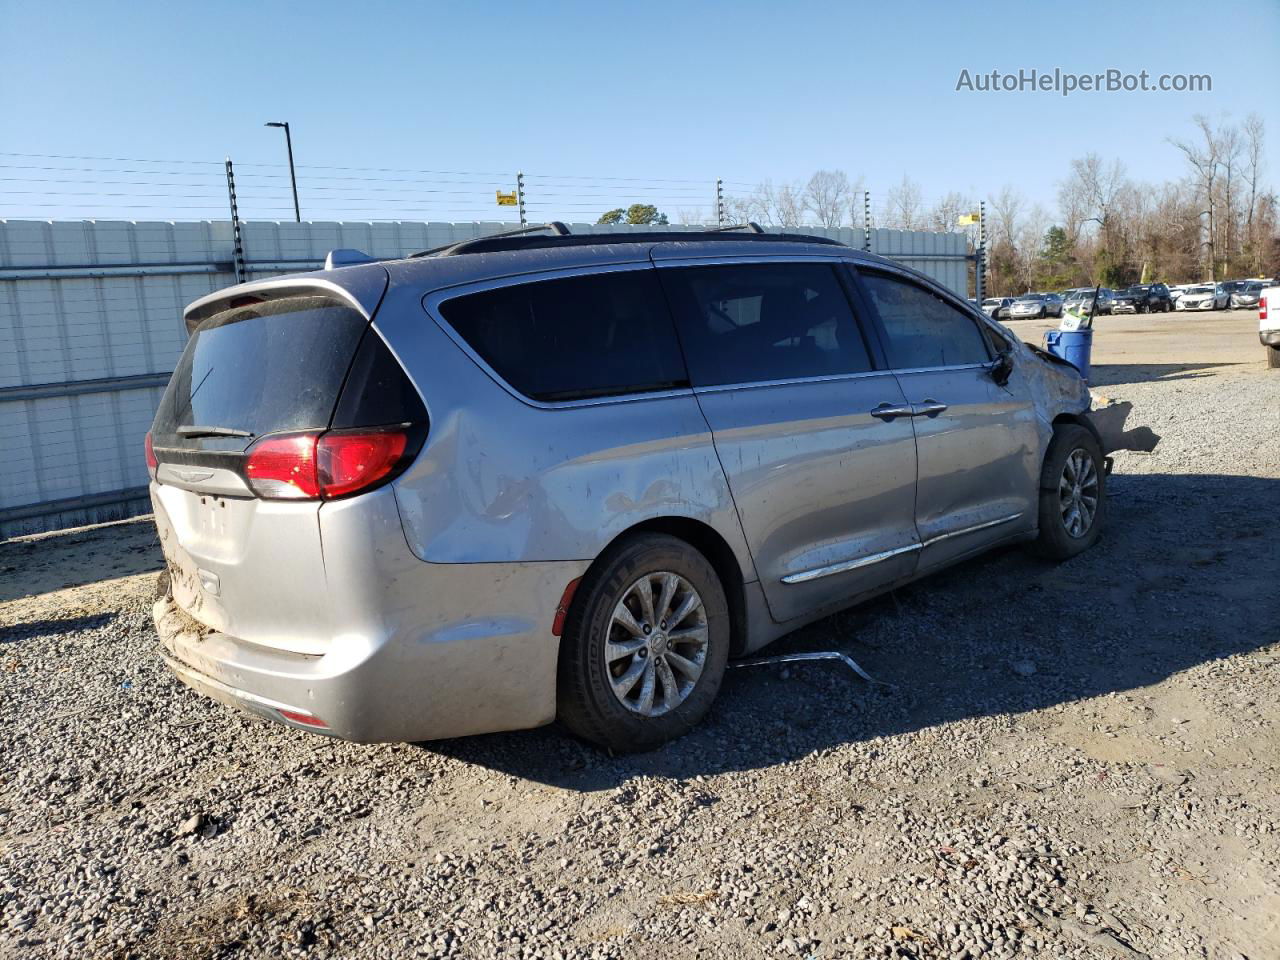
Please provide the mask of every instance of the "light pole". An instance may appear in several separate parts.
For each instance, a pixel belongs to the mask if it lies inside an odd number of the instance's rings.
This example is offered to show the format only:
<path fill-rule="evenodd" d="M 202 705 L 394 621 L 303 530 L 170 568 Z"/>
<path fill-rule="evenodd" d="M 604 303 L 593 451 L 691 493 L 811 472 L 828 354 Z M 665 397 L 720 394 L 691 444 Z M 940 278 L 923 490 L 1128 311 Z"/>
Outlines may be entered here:
<path fill-rule="evenodd" d="M 283 128 L 285 133 L 289 164 L 290 174 L 296 221 L 301 222 L 300 211 L 291 141 L 290 127 L 288 122 L 268 122 L 263 125 L 268 127 Z"/>

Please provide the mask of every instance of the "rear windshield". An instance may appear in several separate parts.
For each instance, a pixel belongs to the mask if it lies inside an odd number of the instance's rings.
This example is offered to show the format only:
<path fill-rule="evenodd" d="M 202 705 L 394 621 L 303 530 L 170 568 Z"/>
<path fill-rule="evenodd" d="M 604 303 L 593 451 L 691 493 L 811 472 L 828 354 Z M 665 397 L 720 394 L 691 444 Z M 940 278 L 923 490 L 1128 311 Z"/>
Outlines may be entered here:
<path fill-rule="evenodd" d="M 247 304 L 206 319 L 188 341 L 160 405 L 152 431 L 159 443 L 221 449 L 243 449 L 253 437 L 273 432 L 328 427 L 340 389 L 368 321 L 354 309 L 325 297 L 297 296 Z M 195 428 L 249 433 L 249 437 L 219 436 L 199 437 Z"/>

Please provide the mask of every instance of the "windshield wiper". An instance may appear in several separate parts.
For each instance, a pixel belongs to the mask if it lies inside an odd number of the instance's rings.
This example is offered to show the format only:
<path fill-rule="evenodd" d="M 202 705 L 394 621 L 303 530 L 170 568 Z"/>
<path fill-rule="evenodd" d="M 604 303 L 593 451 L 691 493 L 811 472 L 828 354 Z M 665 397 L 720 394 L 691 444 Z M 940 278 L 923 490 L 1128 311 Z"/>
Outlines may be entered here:
<path fill-rule="evenodd" d="M 180 436 L 186 438 L 215 437 L 231 437 L 252 438 L 255 434 L 246 430 L 228 427 L 211 426 L 185 425 L 177 427 L 175 432 Z"/>

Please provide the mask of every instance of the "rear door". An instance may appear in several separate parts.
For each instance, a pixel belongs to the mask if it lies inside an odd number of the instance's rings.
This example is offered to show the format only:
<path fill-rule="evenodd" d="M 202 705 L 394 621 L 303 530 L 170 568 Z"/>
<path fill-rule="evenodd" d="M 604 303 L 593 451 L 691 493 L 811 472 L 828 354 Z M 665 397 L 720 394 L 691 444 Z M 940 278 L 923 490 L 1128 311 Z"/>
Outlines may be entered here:
<path fill-rule="evenodd" d="M 901 271 L 859 267 L 857 273 L 890 365 L 912 410 L 919 470 L 914 519 L 923 547 L 920 558 L 921 570 L 937 566 L 1000 539 L 1035 527 L 1040 460 L 1039 433 L 1029 390 L 1016 371 L 1005 386 L 997 385 L 990 375 L 993 347 L 978 320 L 951 298 Z"/>
<path fill-rule="evenodd" d="M 845 285 L 848 278 L 838 260 L 777 258 L 767 261 L 736 259 L 705 263 L 658 260 L 659 272 L 674 314 L 695 392 L 709 425 L 771 613 L 777 621 L 789 620 L 911 575 L 920 545 L 914 529 L 915 446 L 904 396 L 893 375 L 875 368 L 870 348 L 852 310 Z"/>
<path fill-rule="evenodd" d="M 177 604 L 206 626 L 250 642 L 307 653 L 323 653 L 328 624 L 319 522 L 320 500 L 256 498 L 245 480 L 245 451 L 266 436 L 327 429 L 357 353 L 375 356 L 377 335 L 360 309 L 337 295 L 306 291 L 237 296 L 217 308 L 194 329 L 162 399 L 152 427 L 151 442 L 157 462 L 152 489 L 156 518 Z"/>

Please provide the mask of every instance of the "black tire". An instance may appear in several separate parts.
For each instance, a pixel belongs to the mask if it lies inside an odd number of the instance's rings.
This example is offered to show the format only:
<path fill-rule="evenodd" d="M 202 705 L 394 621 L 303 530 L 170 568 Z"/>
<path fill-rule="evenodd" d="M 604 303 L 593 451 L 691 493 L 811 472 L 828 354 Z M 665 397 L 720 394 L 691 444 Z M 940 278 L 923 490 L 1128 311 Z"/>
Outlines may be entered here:
<path fill-rule="evenodd" d="M 1056 427 L 1043 464 L 1039 492 L 1039 535 L 1034 544 L 1035 551 L 1044 558 L 1060 561 L 1076 556 L 1097 542 L 1106 518 L 1106 480 L 1103 455 L 1097 440 L 1089 430 L 1076 424 L 1064 424 Z M 1091 462 L 1096 482 L 1095 509 L 1085 529 L 1074 532 L 1067 527 L 1062 487 L 1068 462 L 1078 451 Z M 1087 488 L 1081 492 L 1087 495 Z"/>
<path fill-rule="evenodd" d="M 617 543 L 598 558 L 583 579 L 572 601 L 563 632 L 558 667 L 558 719 L 575 735 L 618 753 L 651 750 L 688 732 L 706 715 L 721 685 L 730 647 L 730 620 L 724 589 L 714 569 L 701 553 L 682 540 L 662 534 L 641 534 Z M 611 666 L 605 660 L 605 644 L 615 627 L 613 613 L 646 574 L 673 573 L 687 582 L 700 597 L 706 631 L 706 647 L 700 674 L 683 699 L 659 716 L 645 716 L 624 705 L 612 686 Z M 647 651 L 637 657 L 661 659 L 660 653 Z M 659 679 L 655 681 L 666 699 L 667 688 Z M 622 664 L 636 664 L 636 656 Z"/>
<path fill-rule="evenodd" d="M 1267 356 L 1267 364 L 1269 369 L 1280 369 L 1280 347 L 1270 346 L 1266 346 Z"/>

